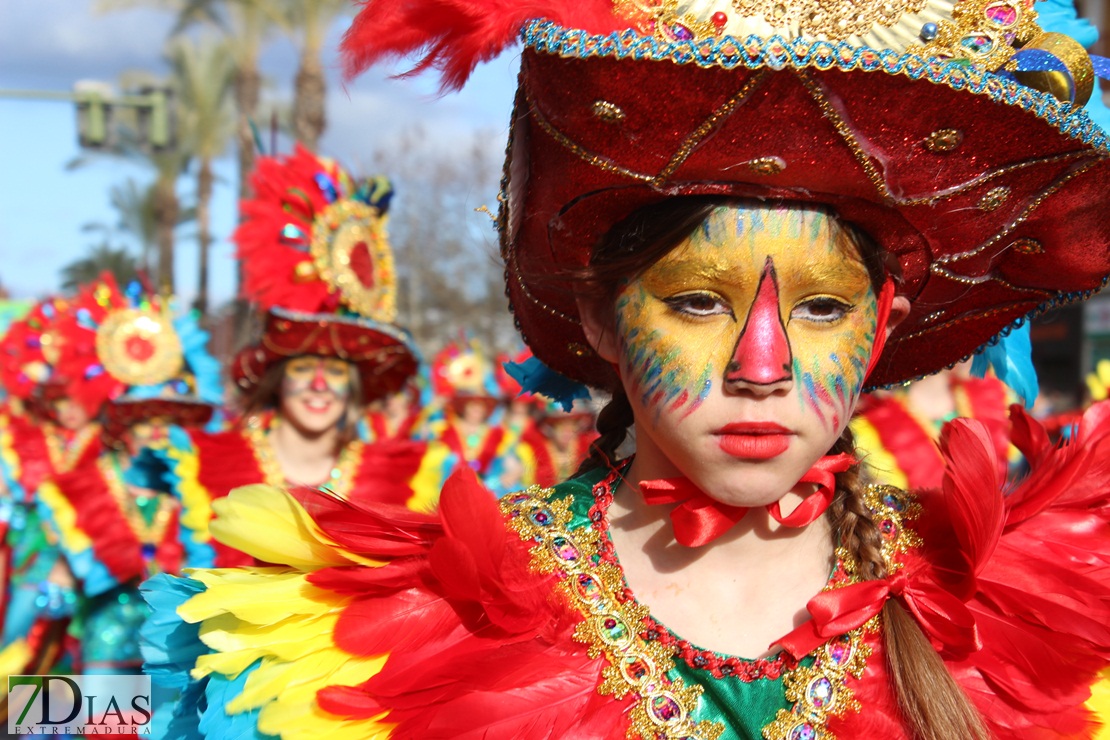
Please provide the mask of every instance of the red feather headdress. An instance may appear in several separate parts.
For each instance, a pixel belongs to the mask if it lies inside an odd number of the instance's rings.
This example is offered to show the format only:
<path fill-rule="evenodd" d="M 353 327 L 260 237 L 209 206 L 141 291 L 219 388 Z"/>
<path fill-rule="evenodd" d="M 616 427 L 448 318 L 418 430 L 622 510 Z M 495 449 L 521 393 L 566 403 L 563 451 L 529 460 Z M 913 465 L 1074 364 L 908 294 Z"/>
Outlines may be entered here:
<path fill-rule="evenodd" d="M 254 387 L 268 367 L 284 359 L 303 354 L 334 356 L 353 362 L 360 368 L 366 401 L 397 391 L 417 367 L 417 354 L 406 332 L 393 324 L 396 314 L 396 281 L 392 252 L 385 232 L 386 214 L 393 189 L 385 177 L 359 183 L 334 161 L 318 158 L 300 146 L 287 158 L 261 158 L 252 177 L 254 197 L 241 203 L 243 220 L 234 235 L 244 273 L 243 294 L 268 311 L 262 342 L 240 354 L 232 366 L 236 381 L 243 391 Z"/>
<path fill-rule="evenodd" d="M 54 370 L 59 359 L 61 339 L 56 328 L 69 308 L 65 299 L 52 297 L 36 303 L 24 317 L 13 322 L 0 340 L 0 386 L 11 396 L 25 402 L 33 401 L 45 391 L 53 376 L 54 386 L 59 384 Z"/>
<path fill-rule="evenodd" d="M 477 340 L 471 337 L 462 337 L 446 344 L 433 358 L 431 366 L 431 382 L 434 393 L 441 398 L 450 399 L 459 397 L 480 398 L 495 400 L 500 398 L 501 392 L 493 367 L 485 351 Z"/>

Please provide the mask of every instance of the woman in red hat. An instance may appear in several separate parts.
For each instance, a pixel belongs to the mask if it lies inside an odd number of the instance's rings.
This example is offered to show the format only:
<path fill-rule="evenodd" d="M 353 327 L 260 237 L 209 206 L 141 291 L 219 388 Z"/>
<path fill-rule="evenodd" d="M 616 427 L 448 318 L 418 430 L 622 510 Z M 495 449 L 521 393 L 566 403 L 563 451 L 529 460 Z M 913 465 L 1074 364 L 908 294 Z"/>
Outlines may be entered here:
<path fill-rule="evenodd" d="M 418 354 L 406 331 L 395 325 L 395 273 L 385 228 L 391 185 L 383 179 L 357 182 L 337 164 L 299 148 L 289 157 L 261 159 L 251 180 L 255 195 L 241 205 L 244 219 L 234 235 L 244 272 L 244 293 L 265 310 L 261 339 L 238 354 L 231 367 L 232 379 L 243 397 L 241 419 L 229 430 L 215 434 L 198 431 L 175 437 L 159 455 L 168 467 L 168 476 L 181 503 L 189 566 L 248 564 L 255 558 L 212 539 L 209 529 L 214 503 L 236 487 L 258 484 L 319 487 L 342 499 L 373 487 L 370 480 L 394 480 L 396 488 L 379 490 L 384 497 L 397 496 L 417 508 L 431 507 L 435 502 L 416 499 L 407 484 L 420 465 L 422 448 L 417 444 L 369 445 L 359 440 L 358 429 L 367 403 L 399 391 L 418 368 Z"/>
<path fill-rule="evenodd" d="M 64 328 L 69 323 L 74 307 L 66 299 L 50 298 L 37 303 L 24 318 L 11 324 L 0 345 L 0 383 L 9 398 L 0 429 L 0 471 L 3 475 L 7 494 L 0 499 L 0 524 L 3 589 L 0 593 L 2 622 L 0 663 L 12 673 L 35 673 L 50 669 L 62 656 L 63 639 L 77 602 L 76 584 L 59 547 L 57 537 L 37 503 L 37 492 L 43 484 L 97 459 L 103 448 L 99 415 L 104 399 L 84 394 L 85 379 L 58 365 L 71 340 Z"/>
<path fill-rule="evenodd" d="M 1025 317 L 1097 290 L 1110 274 L 1110 224 L 1103 215 L 1110 186 L 1110 145 L 1078 106 L 1019 83 L 1064 69 L 1062 94 L 1077 101 L 1090 89 L 1091 59 L 1060 38 L 1039 38 L 1033 3 L 1022 0 L 819 3 L 800 0 L 713 2 L 403 3 L 376 0 L 363 9 L 345 43 L 353 68 L 418 48 L 454 85 L 523 29 L 524 51 L 499 218 L 509 297 L 525 342 L 552 371 L 609 392 L 590 469 L 554 488 L 531 488 L 493 503 L 466 471 L 447 481 L 436 517 L 286 494 L 281 532 L 302 546 L 264 571 L 195 574 L 194 580 L 156 582 L 149 594 L 176 640 L 192 634 L 206 647 L 151 655 L 164 670 L 183 658 L 209 703 L 182 703 L 186 718 L 202 707 L 207 727 L 250 726 L 285 737 L 768 738 L 1088 738 L 1097 725 L 1085 703 L 1098 672 L 1110 662 L 1109 407 L 1093 407 L 1068 447 L 1054 447 L 1032 419 L 1017 411 L 1011 436 L 1030 462 L 1030 476 L 1005 487 L 990 434 L 974 421 L 954 421 L 941 439 L 947 471 L 941 489 L 910 493 L 861 481 L 847 425 L 863 389 L 907 381 L 958 362 Z M 312 592 L 301 602 L 257 610 L 243 584 Z M 241 537 L 254 514 L 251 499 L 232 493 L 227 508 Z M 311 629 L 322 635 L 289 651 L 288 642 Z M 636 455 L 615 459 L 630 429 Z"/>

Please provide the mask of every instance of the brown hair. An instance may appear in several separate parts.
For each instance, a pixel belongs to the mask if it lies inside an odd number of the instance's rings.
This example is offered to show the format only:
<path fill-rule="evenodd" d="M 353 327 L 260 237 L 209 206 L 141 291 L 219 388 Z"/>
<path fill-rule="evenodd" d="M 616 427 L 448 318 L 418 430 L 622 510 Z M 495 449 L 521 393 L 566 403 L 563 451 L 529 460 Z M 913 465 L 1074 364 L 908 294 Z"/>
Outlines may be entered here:
<path fill-rule="evenodd" d="M 916 740 L 986 740 L 989 736 L 977 710 L 950 674 L 947 667 L 911 615 L 893 598 L 883 607 L 883 637 L 889 675 L 908 732 Z M 617 225 L 599 244 L 589 266 L 580 275 L 583 296 L 604 300 L 614 298 L 622 282 L 641 273 L 685 240 L 717 207 L 738 201 L 713 197 L 675 199 L 638 211 Z M 837 491 L 827 514 L 835 540 L 858 559 L 860 578 L 867 580 L 885 578 L 888 570 L 881 551 L 881 535 L 863 496 L 864 489 L 858 465 L 837 476 Z M 612 398 L 599 414 L 596 425 L 599 435 L 580 471 L 611 466 L 634 420 L 632 408 L 622 388 L 611 388 Z M 859 252 L 877 292 L 889 273 L 882 249 L 864 231 L 842 222 L 843 233 Z M 854 453 L 856 445 L 848 428 L 830 451 Z"/>
<path fill-rule="evenodd" d="M 243 408 L 243 419 L 247 420 L 266 411 L 276 411 L 280 409 L 281 388 L 287 364 L 291 358 L 287 358 L 269 366 L 253 389 L 247 394 Z M 344 414 L 338 422 L 339 430 L 338 449 L 341 449 L 358 437 L 358 425 L 365 412 L 365 405 L 362 399 L 362 381 L 355 365 L 348 362 L 350 378 L 350 390 Z"/>

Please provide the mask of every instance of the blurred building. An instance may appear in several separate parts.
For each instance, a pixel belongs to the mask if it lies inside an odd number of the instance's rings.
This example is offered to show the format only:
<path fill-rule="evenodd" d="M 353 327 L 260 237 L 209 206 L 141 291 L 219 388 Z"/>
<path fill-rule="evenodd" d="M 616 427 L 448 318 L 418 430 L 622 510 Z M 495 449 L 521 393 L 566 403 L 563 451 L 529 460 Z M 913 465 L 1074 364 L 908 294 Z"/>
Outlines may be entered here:
<path fill-rule="evenodd" d="M 1100 359 L 1110 359 L 1110 289 L 1082 304 L 1063 307 L 1048 313 L 1032 322 L 1033 357 L 1043 395 L 1054 397 L 1061 403 L 1079 404 L 1083 402 L 1085 390 L 1084 378 Z M 1076 0 L 1078 13 L 1099 29 L 1099 41 L 1090 51 L 1100 56 L 1110 56 L 1110 11 L 1105 0 Z M 1102 82 L 1103 98 L 1110 105 L 1109 84 Z"/>

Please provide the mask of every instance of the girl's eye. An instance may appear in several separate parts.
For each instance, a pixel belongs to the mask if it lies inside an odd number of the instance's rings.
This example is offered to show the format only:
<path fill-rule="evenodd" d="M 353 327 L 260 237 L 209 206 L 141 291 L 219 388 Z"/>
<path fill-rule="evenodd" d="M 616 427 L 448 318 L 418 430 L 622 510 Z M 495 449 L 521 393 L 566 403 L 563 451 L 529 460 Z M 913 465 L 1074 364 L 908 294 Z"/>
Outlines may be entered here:
<path fill-rule="evenodd" d="M 821 296 L 804 301 L 796 306 L 791 313 L 791 318 L 795 318 L 817 322 L 828 323 L 838 321 L 852 311 L 853 307 L 849 304 L 838 299 L 826 296 Z"/>
<path fill-rule="evenodd" d="M 689 293 L 663 299 L 664 303 L 673 310 L 679 313 L 693 316 L 732 315 L 731 308 L 716 295 L 709 293 Z"/>

